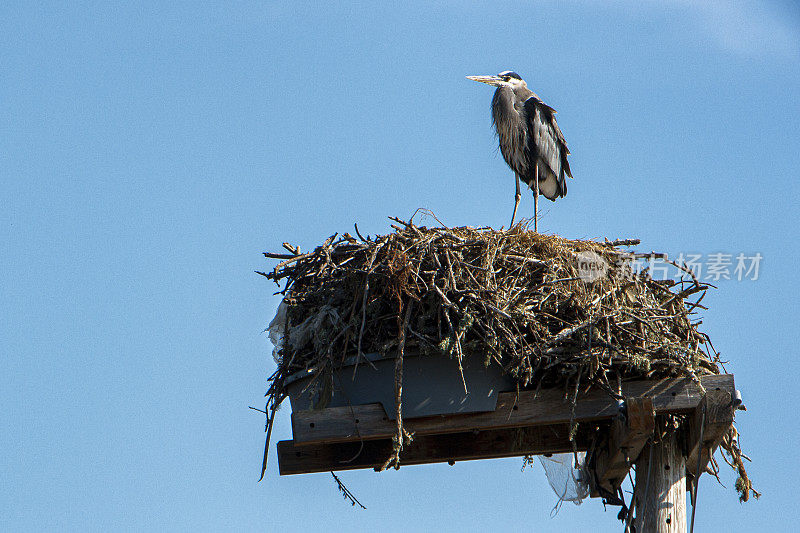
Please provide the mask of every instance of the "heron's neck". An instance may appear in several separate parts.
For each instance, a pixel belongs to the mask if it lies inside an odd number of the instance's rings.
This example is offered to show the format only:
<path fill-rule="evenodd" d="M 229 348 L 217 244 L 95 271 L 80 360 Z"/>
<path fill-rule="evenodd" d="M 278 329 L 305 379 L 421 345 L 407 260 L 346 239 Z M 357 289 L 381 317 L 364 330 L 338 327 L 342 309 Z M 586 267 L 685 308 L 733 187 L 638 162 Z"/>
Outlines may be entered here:
<path fill-rule="evenodd" d="M 507 87 L 499 87 L 494 94 L 492 102 L 492 114 L 495 125 L 500 126 L 504 126 L 506 122 L 510 121 L 518 112 L 516 98 L 513 90 Z"/>
<path fill-rule="evenodd" d="M 518 102 L 514 93 L 510 88 L 500 87 L 495 92 L 492 102 L 492 118 L 499 140 L 501 152 L 507 163 L 519 173 L 522 169 L 519 155 L 522 154 L 525 137 L 524 121 L 520 112 L 522 102 Z"/>

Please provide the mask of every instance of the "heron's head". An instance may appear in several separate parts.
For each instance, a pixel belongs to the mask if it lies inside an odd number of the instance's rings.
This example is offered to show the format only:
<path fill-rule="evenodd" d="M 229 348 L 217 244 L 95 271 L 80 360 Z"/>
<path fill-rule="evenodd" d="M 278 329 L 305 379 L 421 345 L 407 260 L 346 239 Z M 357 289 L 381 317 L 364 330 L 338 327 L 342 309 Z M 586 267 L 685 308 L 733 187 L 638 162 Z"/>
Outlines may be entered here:
<path fill-rule="evenodd" d="M 467 76 L 467 79 L 484 83 L 500 88 L 501 87 L 507 87 L 513 90 L 516 90 L 527 86 L 525 81 L 516 72 L 510 71 L 504 71 L 497 75 L 481 76 Z"/>

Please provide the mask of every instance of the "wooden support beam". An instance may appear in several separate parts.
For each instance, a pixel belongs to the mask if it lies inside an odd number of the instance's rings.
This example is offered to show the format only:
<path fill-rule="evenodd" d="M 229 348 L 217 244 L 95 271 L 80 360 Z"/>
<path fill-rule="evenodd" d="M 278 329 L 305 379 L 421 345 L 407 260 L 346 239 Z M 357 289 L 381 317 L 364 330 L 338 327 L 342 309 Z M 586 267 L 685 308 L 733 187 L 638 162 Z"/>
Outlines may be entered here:
<path fill-rule="evenodd" d="M 636 518 L 634 523 L 636 532 L 657 533 L 685 533 L 687 525 L 686 514 L 686 484 L 685 480 L 686 466 L 685 459 L 674 431 L 669 436 L 659 442 L 647 445 L 640 455 L 636 465 L 636 487 L 635 502 Z"/>
<path fill-rule="evenodd" d="M 687 474 L 687 479 L 693 480 L 698 471 L 698 455 L 700 456 L 699 471 L 700 476 L 704 472 L 714 451 L 734 421 L 733 391 L 727 388 L 719 387 L 707 387 L 707 394 L 698 407 L 689 423 L 687 442 L 688 451 L 686 464 Z M 699 440 L 702 432 L 702 442 Z"/>
<path fill-rule="evenodd" d="M 413 465 L 529 455 L 569 452 L 573 449 L 568 437 L 568 425 L 509 429 L 426 436 L 418 436 L 400 453 L 401 465 Z M 277 445 L 280 475 L 284 475 L 368 468 L 380 468 L 391 454 L 392 444 L 390 440 L 373 440 L 361 442 L 353 442 L 297 446 L 293 441 L 280 441 Z M 593 428 L 585 427 L 579 429 L 575 437 L 575 443 L 578 451 L 586 451 L 590 445 Z"/>
<path fill-rule="evenodd" d="M 646 443 L 653 434 L 655 426 L 655 411 L 652 398 L 647 397 L 641 398 L 627 397 L 625 401 L 626 407 L 626 416 L 620 415 L 612 421 L 610 430 L 595 449 L 594 456 L 589 460 L 593 476 L 590 483 L 592 497 L 597 497 L 601 495 L 600 489 L 609 494 L 616 494 L 618 488 L 624 480 L 633 462 L 635 462 Z"/>
<path fill-rule="evenodd" d="M 563 388 L 538 391 L 521 391 L 518 400 L 516 393 L 500 393 L 495 412 L 440 416 L 404 420 L 405 428 L 419 436 L 470 431 L 568 423 L 572 420 L 579 422 L 610 420 L 619 414 L 617 402 L 604 391 L 593 389 L 579 395 L 574 413 L 570 402 L 565 399 Z M 295 446 L 314 444 L 391 438 L 396 432 L 396 423 L 388 418 L 379 403 L 348 407 L 338 407 L 321 410 L 299 411 L 292 413 L 292 427 Z M 627 397 L 651 397 L 656 414 L 683 414 L 695 411 L 702 398 L 702 389 L 687 377 L 659 380 L 623 382 L 623 395 Z M 733 394 L 733 375 L 715 375 L 701 377 L 704 388 L 708 390 L 720 388 Z"/>

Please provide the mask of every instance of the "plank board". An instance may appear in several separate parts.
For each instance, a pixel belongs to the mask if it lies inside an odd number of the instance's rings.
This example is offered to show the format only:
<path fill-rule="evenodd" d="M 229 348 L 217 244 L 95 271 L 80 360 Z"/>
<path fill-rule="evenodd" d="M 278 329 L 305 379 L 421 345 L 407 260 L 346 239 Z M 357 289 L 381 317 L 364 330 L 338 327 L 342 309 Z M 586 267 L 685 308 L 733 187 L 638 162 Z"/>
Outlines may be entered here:
<path fill-rule="evenodd" d="M 568 440 L 568 425 L 549 426 L 483 431 L 424 436 L 417 436 L 409 446 L 401 452 L 400 458 L 402 466 L 447 462 L 568 452 L 572 451 L 572 445 Z M 362 442 L 352 442 L 298 446 L 292 441 L 280 441 L 277 445 L 280 475 L 284 475 L 368 468 L 380 468 L 391 454 L 392 444 L 390 440 L 372 440 Z M 592 428 L 579 428 L 576 437 L 577 451 L 586 451 L 590 445 Z"/>
<path fill-rule="evenodd" d="M 727 389 L 716 387 L 707 389 L 707 395 L 704 401 L 695 411 L 694 417 L 690 422 L 688 434 L 688 457 L 686 461 L 686 467 L 689 479 L 693 479 L 698 471 L 698 455 L 700 456 L 699 469 L 700 476 L 704 472 L 714 451 L 719 445 L 723 437 L 728 431 L 734 420 L 733 394 Z M 705 423 L 702 432 L 702 442 L 700 441 L 701 423 Z M 702 414 L 705 407 L 705 415 Z"/>
<path fill-rule="evenodd" d="M 627 407 L 627 416 L 614 419 L 611 424 L 611 428 L 601 440 L 592 459 L 595 475 L 592 485 L 592 496 L 600 495 L 597 485 L 609 494 L 615 494 L 617 489 L 625 479 L 631 464 L 635 462 L 647 442 L 653 434 L 655 426 L 655 412 L 651 397 L 637 398 L 627 397 L 626 401 Z"/>
<path fill-rule="evenodd" d="M 418 436 L 471 431 L 569 423 L 573 418 L 577 423 L 610 419 L 618 414 L 618 403 L 604 391 L 593 389 L 580 395 L 573 415 L 570 403 L 565 398 L 563 389 L 538 391 L 522 391 L 517 399 L 516 393 L 500 393 L 495 412 L 429 417 L 403 420 L 405 428 Z M 395 422 L 389 420 L 379 403 L 359 406 L 330 408 L 322 410 L 292 412 L 293 447 L 316 444 L 392 438 L 396 430 Z M 674 378 L 665 380 L 635 381 L 623 383 L 623 395 L 627 397 L 651 397 L 656 414 L 683 414 L 692 412 L 699 406 L 702 396 L 701 388 L 688 378 Z M 732 395 L 734 391 L 733 375 L 702 376 L 703 386 L 708 390 L 723 390 Z"/>

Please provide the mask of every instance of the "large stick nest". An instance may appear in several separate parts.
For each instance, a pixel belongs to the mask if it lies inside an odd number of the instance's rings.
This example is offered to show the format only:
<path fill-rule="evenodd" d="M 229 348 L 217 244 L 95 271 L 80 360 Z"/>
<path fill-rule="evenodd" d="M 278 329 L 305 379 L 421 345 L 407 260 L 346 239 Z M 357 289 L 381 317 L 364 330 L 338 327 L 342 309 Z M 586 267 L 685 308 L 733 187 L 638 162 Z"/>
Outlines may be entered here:
<path fill-rule="evenodd" d="M 613 393 L 619 380 L 719 374 L 719 357 L 695 316 L 708 287 L 683 266 L 672 263 L 681 275 L 678 279 L 654 280 L 646 269 L 634 268 L 636 262 L 656 257 L 669 262 L 664 254 L 624 252 L 623 247 L 639 244 L 638 240 L 603 242 L 575 240 L 532 232 L 520 224 L 509 229 L 422 227 L 395 218 L 394 233 L 369 238 L 333 235 L 311 252 L 304 253 L 289 244 L 283 245 L 290 253 L 265 253 L 265 257 L 281 260 L 272 271 L 259 273 L 282 286 L 283 303 L 279 312 L 281 331 L 275 332 L 277 371 L 272 375 L 268 396 L 273 409 L 284 398 L 283 380 L 297 371 L 307 371 L 318 379 L 349 357 L 366 353 L 399 354 L 409 350 L 461 360 L 465 353 L 482 354 L 487 365 L 498 365 L 522 387 L 595 385 Z M 606 270 L 594 280 L 587 273 L 586 257 Z M 399 426 L 398 447 L 402 446 L 402 430 Z"/>
<path fill-rule="evenodd" d="M 280 375 L 338 364 L 350 355 L 397 350 L 404 308 L 413 302 L 404 348 L 459 358 L 468 351 L 485 355 L 487 364 L 498 364 L 524 387 L 542 380 L 551 385 L 583 371 L 584 378 L 607 386 L 609 377 L 641 378 L 718 373 L 717 356 L 707 337 L 691 318 L 708 288 L 688 271 L 682 280 L 652 280 L 647 271 L 635 272 L 633 260 L 662 254 L 637 254 L 620 250 L 621 245 L 638 244 L 638 240 L 607 242 L 582 241 L 531 232 L 518 225 L 506 232 L 484 228 L 426 228 L 403 222 L 394 233 L 370 239 L 334 236 L 310 253 L 266 254 L 283 261 L 264 276 L 283 286 L 286 330 L 277 354 Z M 590 283 L 585 258 L 602 258 L 607 273 Z"/>

